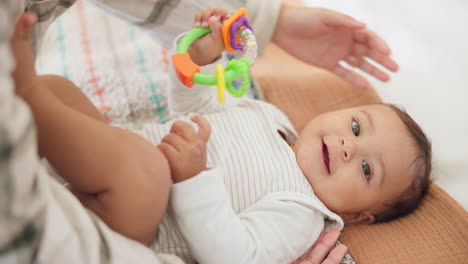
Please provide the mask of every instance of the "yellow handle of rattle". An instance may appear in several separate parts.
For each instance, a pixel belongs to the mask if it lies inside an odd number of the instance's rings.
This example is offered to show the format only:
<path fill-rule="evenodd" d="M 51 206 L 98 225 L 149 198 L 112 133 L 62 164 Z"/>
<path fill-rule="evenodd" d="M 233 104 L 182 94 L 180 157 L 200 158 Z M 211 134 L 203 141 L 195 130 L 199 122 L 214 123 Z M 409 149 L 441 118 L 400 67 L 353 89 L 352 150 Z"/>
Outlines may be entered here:
<path fill-rule="evenodd" d="M 216 73 L 217 91 L 217 95 L 219 103 L 223 104 L 225 100 L 225 79 L 223 66 L 220 64 L 218 64 L 216 68 Z"/>

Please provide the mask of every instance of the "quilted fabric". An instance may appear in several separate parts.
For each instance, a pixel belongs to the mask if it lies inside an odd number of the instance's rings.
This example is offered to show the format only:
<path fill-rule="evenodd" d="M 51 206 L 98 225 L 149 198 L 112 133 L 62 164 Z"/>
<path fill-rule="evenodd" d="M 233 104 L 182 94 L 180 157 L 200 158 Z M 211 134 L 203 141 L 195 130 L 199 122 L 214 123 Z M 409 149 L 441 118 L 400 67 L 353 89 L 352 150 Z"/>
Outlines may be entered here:
<path fill-rule="evenodd" d="M 164 123 L 168 118 L 166 94 L 167 84 L 166 77 L 169 65 L 169 51 L 163 48 L 139 29 L 134 26 L 123 21 L 105 14 L 100 10 L 85 1 L 79 1 L 56 21 L 49 29 L 39 52 L 36 65 L 39 74 L 56 74 L 64 76 L 72 81 L 80 88 L 107 119 L 115 125 L 125 127 L 138 127 L 140 121 L 144 121 L 150 119 L 156 122 Z"/>

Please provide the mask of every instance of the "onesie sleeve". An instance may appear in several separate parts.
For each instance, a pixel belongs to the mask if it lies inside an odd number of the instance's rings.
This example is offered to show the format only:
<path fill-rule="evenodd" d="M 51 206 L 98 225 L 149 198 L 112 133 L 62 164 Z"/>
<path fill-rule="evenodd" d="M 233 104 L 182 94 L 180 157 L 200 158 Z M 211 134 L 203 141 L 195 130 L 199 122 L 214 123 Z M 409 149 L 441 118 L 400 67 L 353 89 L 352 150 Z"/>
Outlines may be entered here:
<path fill-rule="evenodd" d="M 188 244 L 192 254 L 199 263 L 290 263 L 299 258 L 314 242 L 318 237 L 324 226 L 323 215 L 303 201 L 300 194 L 291 193 L 288 200 L 284 199 L 285 195 L 269 195 L 237 214 L 233 210 L 221 176 L 216 168 L 204 172 L 186 181 L 176 184 L 172 187 L 170 204 L 175 214 L 176 220 Z M 298 195 L 298 200 L 293 196 Z"/>

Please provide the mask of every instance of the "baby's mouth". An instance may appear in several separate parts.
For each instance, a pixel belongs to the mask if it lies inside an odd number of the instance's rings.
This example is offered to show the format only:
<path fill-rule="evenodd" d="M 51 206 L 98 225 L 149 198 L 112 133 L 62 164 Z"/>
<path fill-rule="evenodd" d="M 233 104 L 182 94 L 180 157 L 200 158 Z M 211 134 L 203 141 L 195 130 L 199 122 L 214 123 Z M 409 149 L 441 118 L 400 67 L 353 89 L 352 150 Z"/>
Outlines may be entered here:
<path fill-rule="evenodd" d="M 322 148 L 323 160 L 328 173 L 330 174 L 330 166 L 329 162 L 330 162 L 329 158 L 329 154 L 327 145 L 322 141 Z"/>

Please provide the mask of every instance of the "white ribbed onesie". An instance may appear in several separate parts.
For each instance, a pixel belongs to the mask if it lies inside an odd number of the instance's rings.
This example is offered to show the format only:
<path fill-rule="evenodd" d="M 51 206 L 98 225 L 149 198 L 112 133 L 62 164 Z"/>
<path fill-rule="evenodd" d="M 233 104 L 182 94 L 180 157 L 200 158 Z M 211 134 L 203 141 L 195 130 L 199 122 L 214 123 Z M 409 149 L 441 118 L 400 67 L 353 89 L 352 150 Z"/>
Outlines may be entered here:
<path fill-rule="evenodd" d="M 295 140 L 297 135 L 292 125 L 284 114 L 271 104 L 251 99 L 233 99 L 225 105 L 218 104 L 215 93 L 216 87 L 196 85 L 192 88 L 188 88 L 180 83 L 173 70 L 170 74 L 169 104 L 173 120 L 183 120 L 193 124 L 190 120 L 190 116 L 197 114 L 205 117 L 213 128 L 207 145 L 208 157 L 207 165 L 209 169 L 190 179 L 173 185 L 168 210 L 159 228 L 158 235 L 153 247 L 156 251 L 175 254 L 190 263 L 290 263 L 303 254 L 314 242 L 322 231 L 332 226 L 342 229 L 343 222 L 337 215 L 327 209 L 314 194 L 310 185 L 297 164 L 294 152 L 277 131 L 284 133 L 292 144 Z M 161 139 L 169 132 L 172 122 L 163 125 L 152 123 L 144 125 L 142 130 L 138 132 L 155 144 L 159 144 Z M 203 73 L 213 73 L 217 63 L 226 64 L 222 59 L 215 63 L 202 67 Z M 325 225 L 325 219 L 332 220 Z"/>

